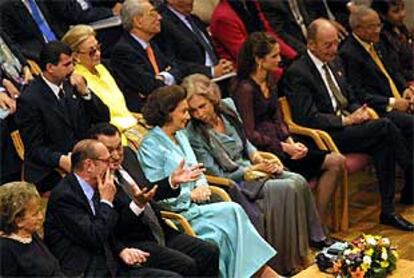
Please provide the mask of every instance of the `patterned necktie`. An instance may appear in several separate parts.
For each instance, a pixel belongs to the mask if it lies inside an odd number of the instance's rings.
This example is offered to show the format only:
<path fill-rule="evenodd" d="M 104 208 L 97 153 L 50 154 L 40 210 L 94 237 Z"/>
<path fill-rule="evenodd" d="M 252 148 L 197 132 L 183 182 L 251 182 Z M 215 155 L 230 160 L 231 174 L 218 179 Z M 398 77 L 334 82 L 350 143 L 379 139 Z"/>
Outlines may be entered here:
<path fill-rule="evenodd" d="M 153 209 L 148 202 L 142 214 L 142 218 L 143 222 L 147 224 L 151 231 L 155 239 L 160 246 L 165 246 L 165 236 L 161 226 L 157 217 Z M 116 174 L 117 180 L 122 189 L 132 198 L 132 193 L 130 188 L 131 186 L 124 176 L 127 173 L 123 170 L 122 174 L 121 171 L 117 171 Z M 131 183 L 133 181 L 131 177 Z"/>
<path fill-rule="evenodd" d="M 32 16 L 43 35 L 46 41 L 46 42 L 55 41 L 56 37 L 49 25 L 46 21 L 39 8 L 35 0 L 27 0 L 31 10 Z"/>
<path fill-rule="evenodd" d="M 325 77 L 327 81 L 329 88 L 333 95 L 337 103 L 337 108 L 336 112 L 338 116 L 341 115 L 346 115 L 350 113 L 348 112 L 344 109 L 348 106 L 348 102 L 346 98 L 345 98 L 340 90 L 340 88 L 336 85 L 330 72 L 329 68 L 327 64 L 324 64 L 322 67 L 325 73 Z"/>
<path fill-rule="evenodd" d="M 63 89 L 60 89 L 58 93 L 59 100 L 61 100 L 65 97 L 65 93 L 64 93 Z"/>
<path fill-rule="evenodd" d="M 189 23 L 194 34 L 195 34 L 199 41 L 203 46 L 203 47 L 209 56 L 211 60 L 214 65 L 217 64 L 218 60 L 210 43 L 202 32 L 198 27 L 194 21 L 191 16 L 186 16 L 186 19 L 188 23 Z"/>
<path fill-rule="evenodd" d="M 389 85 L 391 91 L 393 96 L 398 99 L 402 97 L 401 96 L 395 84 L 385 67 L 377 53 L 373 45 L 372 44 L 369 48 L 368 52 L 373 60 L 380 70 L 386 77 L 388 81 Z"/>
<path fill-rule="evenodd" d="M 150 47 L 149 43 L 146 49 L 146 53 L 149 60 L 155 73 L 155 75 L 158 75 L 160 72 L 156 59 L 154 52 L 151 46 Z"/>

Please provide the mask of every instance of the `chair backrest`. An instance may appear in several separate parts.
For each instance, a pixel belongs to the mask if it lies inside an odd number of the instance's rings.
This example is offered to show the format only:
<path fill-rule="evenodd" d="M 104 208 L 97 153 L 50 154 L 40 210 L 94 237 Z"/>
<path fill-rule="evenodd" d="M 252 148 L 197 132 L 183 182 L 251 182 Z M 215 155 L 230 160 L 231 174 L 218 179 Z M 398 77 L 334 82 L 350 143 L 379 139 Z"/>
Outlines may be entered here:
<path fill-rule="evenodd" d="M 283 117 L 284 122 L 289 126 L 291 124 L 293 124 L 292 115 L 290 107 L 286 97 L 282 97 L 278 98 L 279 107 L 280 107 Z"/>
<path fill-rule="evenodd" d="M 21 160 L 24 160 L 24 151 L 25 153 L 24 145 L 19 132 L 18 130 L 14 130 L 10 135 L 14 146 L 18 155 Z"/>

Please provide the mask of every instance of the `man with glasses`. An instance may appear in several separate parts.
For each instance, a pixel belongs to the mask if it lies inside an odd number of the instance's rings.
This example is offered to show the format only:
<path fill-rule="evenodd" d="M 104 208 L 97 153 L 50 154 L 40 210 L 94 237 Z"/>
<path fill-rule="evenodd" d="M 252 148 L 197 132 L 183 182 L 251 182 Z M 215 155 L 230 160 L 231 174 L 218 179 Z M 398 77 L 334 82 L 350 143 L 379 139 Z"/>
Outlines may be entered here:
<path fill-rule="evenodd" d="M 376 11 L 366 7 L 361 7 L 350 15 L 350 23 L 353 33 L 345 42 L 340 51 L 340 55 L 343 59 L 346 71 L 346 74 L 350 84 L 357 93 L 356 97 L 363 103 L 370 105 L 381 117 L 385 117 L 391 120 L 399 128 L 405 139 L 405 145 L 412 160 L 414 153 L 413 147 L 414 137 L 414 85 L 410 85 L 404 77 L 400 68 L 398 68 L 387 51 L 383 46 L 380 40 L 380 35 L 382 24 Z M 413 176 L 414 168 L 405 170 L 405 185 L 401 195 L 401 203 L 410 205 L 414 204 L 414 185 Z"/>
<path fill-rule="evenodd" d="M 109 167 L 111 159 L 111 154 L 103 144 L 96 140 L 86 139 L 77 143 L 73 149 L 71 158 L 73 172 L 65 176 L 52 192 L 48 204 L 45 225 L 45 241 L 51 251 L 59 261 L 63 273 L 68 276 L 85 277 L 143 277 L 147 276 L 156 277 L 179 277 L 178 275 L 165 271 L 138 267 L 134 269 L 121 266 L 125 265 L 138 266 L 145 261 L 148 254 L 138 249 L 122 244 L 114 235 L 113 231 L 120 217 L 113 204 L 117 189 L 114 183 L 114 178 Z"/>
<path fill-rule="evenodd" d="M 111 155 L 110 168 L 114 173 L 117 192 L 114 202 L 114 206 L 120 217 L 115 229 L 116 236 L 126 245 L 134 247 L 147 252 L 146 261 L 140 264 L 145 267 L 156 268 L 175 272 L 186 277 L 204 276 L 209 277 L 216 277 L 218 273 L 219 251 L 217 247 L 200 239 L 181 233 L 173 229 L 162 220 L 159 210 L 159 206 L 150 199 L 159 200 L 178 196 L 180 189 L 179 184 L 196 180 L 202 173 L 203 169 L 197 165 L 192 168 L 188 168 L 183 165 L 177 168 L 169 178 L 156 182 L 157 186 L 149 182 L 145 177 L 135 154 L 130 148 L 122 146 L 120 134 L 116 127 L 106 122 L 93 126 L 89 132 L 90 137 L 98 140 L 106 146 Z"/>
<path fill-rule="evenodd" d="M 24 179 L 37 185 L 40 192 L 47 192 L 62 179 L 60 173 L 67 173 L 71 171 L 70 151 L 76 142 L 83 138 L 92 124 L 109 121 L 109 111 L 105 104 L 89 90 L 85 81 L 81 76 L 73 73 L 72 53 L 69 47 L 59 41 L 48 43 L 40 52 L 40 66 L 43 72 L 26 87 L 17 101 L 17 110 L 15 119 L 25 146 L 24 171 Z"/>

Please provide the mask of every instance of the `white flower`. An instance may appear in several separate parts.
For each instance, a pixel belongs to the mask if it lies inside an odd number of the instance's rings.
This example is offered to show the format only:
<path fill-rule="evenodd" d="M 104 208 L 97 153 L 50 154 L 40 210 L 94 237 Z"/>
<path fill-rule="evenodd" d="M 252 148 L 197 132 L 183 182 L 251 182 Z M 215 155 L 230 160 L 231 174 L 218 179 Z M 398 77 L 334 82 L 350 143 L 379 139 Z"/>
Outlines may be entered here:
<path fill-rule="evenodd" d="M 346 259 L 345 262 L 348 266 L 349 265 L 351 264 L 351 261 L 348 259 Z"/>
<path fill-rule="evenodd" d="M 351 254 L 351 250 L 350 249 L 346 249 L 343 254 L 346 256 L 350 254 Z"/>
<path fill-rule="evenodd" d="M 376 245 L 377 244 L 376 240 L 372 237 L 367 237 L 366 240 L 367 244 L 372 245 Z"/>
<path fill-rule="evenodd" d="M 382 248 L 381 257 L 382 260 L 386 261 L 388 259 L 388 255 L 386 249 L 384 248 Z"/>
<path fill-rule="evenodd" d="M 366 255 L 363 257 L 363 263 L 369 266 L 371 265 L 372 261 L 371 257 Z"/>
<path fill-rule="evenodd" d="M 389 246 L 390 244 L 390 240 L 387 238 L 382 238 L 381 240 L 381 244 L 384 246 Z"/>

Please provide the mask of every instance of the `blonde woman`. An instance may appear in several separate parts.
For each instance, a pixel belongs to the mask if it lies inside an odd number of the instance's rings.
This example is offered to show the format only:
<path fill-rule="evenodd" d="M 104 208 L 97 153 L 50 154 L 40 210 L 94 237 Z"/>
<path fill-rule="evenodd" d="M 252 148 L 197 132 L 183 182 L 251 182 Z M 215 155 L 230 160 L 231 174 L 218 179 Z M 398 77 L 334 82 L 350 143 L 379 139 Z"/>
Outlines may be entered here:
<path fill-rule="evenodd" d="M 123 144 L 125 145 L 127 140 L 130 146 L 136 148 L 141 141 L 144 131 L 138 123 L 137 119 L 129 110 L 126 103 L 125 98 L 111 74 L 108 70 L 101 62 L 101 57 L 100 44 L 96 38 L 96 34 L 92 27 L 85 25 L 76 25 L 67 32 L 62 39 L 62 42 L 68 45 L 72 50 L 75 63 L 75 71 L 86 79 L 89 87 L 108 107 L 110 111 L 110 122 L 120 130 L 123 136 Z"/>

